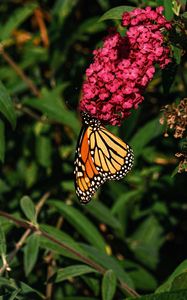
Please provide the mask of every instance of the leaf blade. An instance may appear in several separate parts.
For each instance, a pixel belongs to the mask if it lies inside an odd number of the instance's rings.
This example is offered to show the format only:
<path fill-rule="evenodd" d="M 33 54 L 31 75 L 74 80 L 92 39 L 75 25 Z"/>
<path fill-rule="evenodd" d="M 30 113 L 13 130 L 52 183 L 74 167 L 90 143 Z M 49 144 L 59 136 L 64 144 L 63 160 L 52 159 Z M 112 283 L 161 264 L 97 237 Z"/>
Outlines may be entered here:
<path fill-rule="evenodd" d="M 105 224 L 109 225 L 112 228 L 116 229 L 121 230 L 121 225 L 119 221 L 112 215 L 110 209 L 102 203 L 98 201 L 94 201 L 90 203 L 88 207 L 87 205 L 85 208 L 88 212 L 94 216 L 99 220 Z"/>
<path fill-rule="evenodd" d="M 20 203 L 22 210 L 27 218 L 32 222 L 36 223 L 36 212 L 35 207 L 30 197 L 28 196 L 23 196 L 20 201 Z"/>
<path fill-rule="evenodd" d="M 136 158 L 141 154 L 145 146 L 153 139 L 160 135 L 163 131 L 163 127 L 160 125 L 159 120 L 160 119 L 156 118 L 147 123 L 140 129 L 137 132 L 133 137 L 130 142 L 130 144 L 134 152 Z"/>
<path fill-rule="evenodd" d="M 182 263 L 177 266 L 177 267 L 169 277 L 161 286 L 157 288 L 156 293 L 165 292 L 165 291 L 169 291 L 172 285 L 172 284 L 176 277 L 177 277 L 181 274 L 185 272 L 187 269 L 187 260 L 184 260 Z"/>
<path fill-rule="evenodd" d="M 37 234 L 35 233 L 28 238 L 27 243 L 24 249 L 24 267 L 25 275 L 28 276 L 31 272 L 34 267 L 38 257 L 39 249 L 39 239 Z"/>
<path fill-rule="evenodd" d="M 136 8 L 132 6 L 119 6 L 114 8 L 113 8 L 109 10 L 101 16 L 98 22 L 105 21 L 103 20 L 116 19 L 122 19 L 122 14 L 125 12 L 129 12 Z"/>
<path fill-rule="evenodd" d="M 115 272 L 114 274 L 113 270 L 107 270 L 104 275 L 103 277 L 102 284 L 102 299 L 105 300 L 112 300 L 116 290 L 116 284 L 117 284 Z"/>
<path fill-rule="evenodd" d="M 9 94 L 7 90 L 1 81 L 0 82 L 0 111 L 10 123 L 13 129 L 15 129 L 16 125 L 16 116 L 12 101 Z"/>
<path fill-rule="evenodd" d="M 72 265 L 74 266 L 69 266 L 62 269 L 58 269 L 57 273 L 55 275 L 55 282 L 61 282 L 70 278 L 80 276 L 86 274 L 98 272 L 96 270 L 86 265 Z"/>
<path fill-rule="evenodd" d="M 18 9 L 12 14 L 10 18 L 1 29 L 1 35 L 0 33 L 1 39 L 2 41 L 8 38 L 9 38 L 13 31 L 14 30 L 20 26 L 32 13 L 37 6 L 37 4 L 35 3 L 29 3 L 31 4 L 26 3 L 28 4 L 24 6 L 19 9 Z"/>
<path fill-rule="evenodd" d="M 40 224 L 40 228 L 49 234 L 55 237 L 57 240 L 62 241 L 63 241 L 64 244 L 71 248 L 72 248 L 78 252 L 83 256 L 88 257 L 87 253 L 82 248 L 73 238 L 66 233 L 52 226 L 44 224 Z M 40 243 L 40 247 L 58 253 L 63 256 L 80 261 L 83 261 L 77 256 L 76 256 L 68 251 L 69 250 L 64 249 L 53 242 L 41 236 L 39 237 Z"/>
<path fill-rule="evenodd" d="M 67 205 L 60 201 L 53 199 L 55 200 L 50 199 L 48 202 L 50 205 L 54 207 L 65 216 L 71 225 L 76 228 L 77 231 L 88 241 L 93 245 L 102 250 L 105 251 L 106 247 L 105 241 L 104 240 L 97 229 L 83 214 L 73 207 Z"/>
<path fill-rule="evenodd" d="M 1 140 L 0 147 L 0 159 L 2 163 L 4 162 L 5 154 L 5 131 L 4 124 L 0 119 L 0 142 Z"/>
<path fill-rule="evenodd" d="M 127 283 L 130 287 L 134 288 L 134 284 L 130 276 L 129 275 L 122 267 L 115 257 L 110 256 L 97 249 L 92 246 L 81 244 L 82 248 L 88 253 L 88 257 L 89 257 L 107 269 L 112 269 L 115 273 L 117 278 L 121 281 L 123 281 Z"/>
<path fill-rule="evenodd" d="M 146 295 L 139 298 L 137 299 L 142 300 L 182 300 L 187 299 L 187 290 L 183 290 L 185 291 L 175 292 L 168 292 L 157 294 Z M 126 299 L 130 300 L 135 298 L 130 297 L 132 298 L 128 298 Z"/>
<path fill-rule="evenodd" d="M 42 91 L 42 95 L 40 99 L 24 99 L 23 103 L 38 110 L 48 117 L 50 120 L 59 122 L 59 123 L 67 125 L 73 130 L 75 134 L 79 134 L 78 133 L 80 126 L 80 125 L 76 117 L 75 113 L 67 109 L 61 96 L 61 92 L 63 91 L 64 87 L 64 85 L 59 85 L 51 91 L 46 90 L 46 89 Z"/>

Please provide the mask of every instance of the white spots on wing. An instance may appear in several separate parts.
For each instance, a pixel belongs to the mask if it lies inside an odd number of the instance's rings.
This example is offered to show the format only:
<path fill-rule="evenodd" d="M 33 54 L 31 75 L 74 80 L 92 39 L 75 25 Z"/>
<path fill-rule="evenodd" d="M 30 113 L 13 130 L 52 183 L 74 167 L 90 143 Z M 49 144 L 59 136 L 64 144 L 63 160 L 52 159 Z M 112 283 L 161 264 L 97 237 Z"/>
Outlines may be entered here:
<path fill-rule="evenodd" d="M 83 175 L 83 173 L 82 172 L 78 172 L 77 175 L 78 177 L 82 177 Z"/>

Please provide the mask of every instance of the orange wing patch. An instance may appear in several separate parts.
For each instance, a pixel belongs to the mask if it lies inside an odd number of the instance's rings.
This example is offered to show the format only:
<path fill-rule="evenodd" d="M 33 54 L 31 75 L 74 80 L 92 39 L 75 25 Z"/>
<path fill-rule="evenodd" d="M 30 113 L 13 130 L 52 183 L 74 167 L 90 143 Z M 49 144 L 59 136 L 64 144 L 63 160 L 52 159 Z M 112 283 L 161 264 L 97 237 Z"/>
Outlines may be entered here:
<path fill-rule="evenodd" d="M 77 157 L 75 161 L 75 172 L 76 176 L 75 180 L 76 190 L 79 198 L 82 203 L 87 203 L 95 192 L 97 187 L 98 187 L 98 183 L 103 182 L 100 176 L 99 175 L 99 173 L 94 164 L 92 157 L 90 153 L 89 144 L 88 138 L 90 134 L 90 131 L 89 126 L 83 133 L 81 138 L 80 141 L 80 147 L 78 147 L 77 151 Z M 99 177 L 99 181 L 98 180 Z"/>

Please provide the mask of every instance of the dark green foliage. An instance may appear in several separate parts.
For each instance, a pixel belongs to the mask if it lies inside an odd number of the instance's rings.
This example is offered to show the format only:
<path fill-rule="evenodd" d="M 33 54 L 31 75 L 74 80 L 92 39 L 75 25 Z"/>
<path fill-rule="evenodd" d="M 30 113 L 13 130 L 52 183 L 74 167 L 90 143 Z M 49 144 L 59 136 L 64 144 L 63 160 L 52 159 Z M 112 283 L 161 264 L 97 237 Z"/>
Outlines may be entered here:
<path fill-rule="evenodd" d="M 160 125 L 161 107 L 186 97 L 187 82 L 185 58 L 183 52 L 185 30 L 181 26 L 181 20 L 186 20 L 185 9 L 186 1 L 154 1 L 73 0 L 17 1 L 12 0 L 0 2 L 0 45 L 0 156 L 1 166 L 0 189 L 0 298 L 4 299 L 105 300 L 113 300 L 134 299 L 137 295 L 135 290 L 142 295 L 141 300 L 178 300 L 187 299 L 187 262 L 186 175 L 176 173 L 177 162 L 174 153 L 185 151 L 186 139 L 179 142 L 171 136 L 164 138 L 165 127 Z M 144 7 L 149 5 L 153 7 L 164 5 L 167 19 L 175 18 L 176 30 L 170 33 L 171 49 L 174 54 L 174 62 L 163 72 L 157 71 L 154 78 L 146 90 L 144 103 L 124 123 L 120 128 L 109 128 L 132 146 L 135 154 L 135 163 L 132 171 L 123 180 L 106 182 L 99 190 L 87 206 L 81 206 L 76 198 L 73 181 L 73 163 L 77 139 L 81 126 L 79 115 L 77 109 L 86 69 L 91 62 L 93 49 L 99 46 L 111 25 L 118 25 L 125 6 L 129 12 L 134 7 Z M 17 226 L 10 220 L 10 216 L 3 216 L 2 211 L 16 218 L 21 226 Z M 183 17 L 177 16 L 178 11 Z"/>
<path fill-rule="evenodd" d="M 104 275 L 103 277 L 102 284 L 102 299 L 105 300 L 112 300 L 115 293 L 116 287 L 116 278 L 115 274 L 112 270 L 108 270 Z"/>
<path fill-rule="evenodd" d="M 113 8 L 109 10 L 104 14 L 103 15 L 99 20 L 100 21 L 108 20 L 112 19 L 112 20 L 116 19 L 121 20 L 122 15 L 124 11 L 131 11 L 136 7 L 126 6 L 118 6 L 117 8 Z"/>

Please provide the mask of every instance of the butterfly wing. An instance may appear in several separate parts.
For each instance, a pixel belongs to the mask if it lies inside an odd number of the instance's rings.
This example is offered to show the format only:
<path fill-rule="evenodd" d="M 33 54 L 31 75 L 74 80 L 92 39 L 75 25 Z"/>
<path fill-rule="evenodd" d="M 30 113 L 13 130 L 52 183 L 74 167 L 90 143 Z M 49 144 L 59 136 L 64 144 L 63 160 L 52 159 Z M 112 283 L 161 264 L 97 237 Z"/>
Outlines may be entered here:
<path fill-rule="evenodd" d="M 90 147 L 90 151 L 95 167 L 100 174 L 102 174 L 104 179 L 113 180 L 118 180 L 122 178 L 129 172 L 132 167 L 133 163 L 133 152 L 131 148 L 125 143 L 120 139 L 107 130 L 105 127 L 101 126 L 100 125 L 99 130 L 91 132 L 89 139 Z"/>
<path fill-rule="evenodd" d="M 80 134 L 77 147 L 75 159 L 75 172 L 74 170 L 75 178 L 75 186 L 77 195 L 81 203 L 85 204 L 89 202 L 90 201 L 92 196 L 96 191 L 98 188 L 106 179 L 103 178 L 102 174 L 100 174 L 99 170 L 97 170 L 94 164 L 90 151 L 89 143 L 90 143 L 89 139 L 93 129 L 92 128 L 91 126 L 85 127 L 83 125 L 83 127 Z"/>
<path fill-rule="evenodd" d="M 133 163 L 133 153 L 131 148 L 125 143 L 106 129 L 99 120 L 92 118 L 86 113 L 82 114 L 83 120 L 83 126 L 78 141 L 75 159 L 75 186 L 77 195 L 81 203 L 85 204 L 89 202 L 93 194 L 95 193 L 99 186 L 107 180 L 118 180 L 125 176 L 131 170 Z"/>

